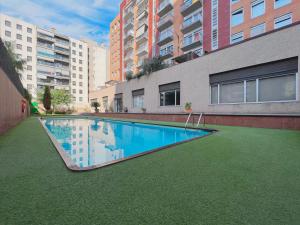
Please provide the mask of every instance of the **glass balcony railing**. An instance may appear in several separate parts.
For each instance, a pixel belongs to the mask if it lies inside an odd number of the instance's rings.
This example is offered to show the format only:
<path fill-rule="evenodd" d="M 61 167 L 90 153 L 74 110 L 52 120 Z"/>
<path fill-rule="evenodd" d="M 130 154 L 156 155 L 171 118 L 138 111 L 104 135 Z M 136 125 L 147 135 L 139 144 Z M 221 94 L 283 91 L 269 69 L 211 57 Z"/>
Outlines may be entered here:
<path fill-rule="evenodd" d="M 173 31 L 171 30 L 166 30 L 168 31 L 161 32 L 159 36 L 159 41 L 162 41 L 170 37 L 173 37 Z"/>
<path fill-rule="evenodd" d="M 57 46 L 55 46 L 55 50 L 66 53 L 69 53 L 69 49 L 67 49 Z"/>
<path fill-rule="evenodd" d="M 54 63 L 43 60 L 38 59 L 37 62 L 38 65 L 44 65 L 45 66 L 54 67 Z"/>
<path fill-rule="evenodd" d="M 40 47 L 52 49 L 54 48 L 52 44 L 45 43 L 43 42 L 39 42 L 38 40 L 37 45 L 39 47 Z"/>
<path fill-rule="evenodd" d="M 49 53 L 45 52 L 37 51 L 37 56 L 50 58 L 53 59 L 54 59 L 54 54 Z"/>
<path fill-rule="evenodd" d="M 197 42 L 203 41 L 202 40 L 202 33 L 203 32 L 199 31 L 197 32 L 196 32 L 192 34 L 185 37 L 184 38 L 182 42 L 182 47 L 186 47 Z"/>
<path fill-rule="evenodd" d="M 69 47 L 69 42 L 64 40 L 58 39 L 56 37 L 55 42 L 63 45 Z"/>

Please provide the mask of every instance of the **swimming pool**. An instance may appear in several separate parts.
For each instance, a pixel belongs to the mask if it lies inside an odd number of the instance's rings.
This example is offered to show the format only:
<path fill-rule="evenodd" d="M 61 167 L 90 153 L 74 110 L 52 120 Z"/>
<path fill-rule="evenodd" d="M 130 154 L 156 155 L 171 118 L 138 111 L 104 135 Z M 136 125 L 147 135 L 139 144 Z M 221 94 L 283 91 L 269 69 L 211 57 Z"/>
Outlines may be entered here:
<path fill-rule="evenodd" d="M 68 168 L 75 170 L 87 170 L 96 168 L 139 156 L 168 147 L 172 145 L 208 135 L 212 132 L 206 130 L 186 129 L 176 127 L 146 124 L 96 118 L 46 118 L 40 120 Z"/>

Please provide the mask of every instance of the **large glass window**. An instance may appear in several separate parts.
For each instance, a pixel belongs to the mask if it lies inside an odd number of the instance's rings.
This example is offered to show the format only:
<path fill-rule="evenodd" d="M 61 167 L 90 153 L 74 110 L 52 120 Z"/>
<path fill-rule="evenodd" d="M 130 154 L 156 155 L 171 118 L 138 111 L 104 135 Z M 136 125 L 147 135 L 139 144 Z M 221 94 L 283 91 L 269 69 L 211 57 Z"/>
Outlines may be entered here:
<path fill-rule="evenodd" d="M 253 18 L 263 15 L 265 12 L 265 1 L 263 0 L 257 0 L 251 3 L 251 17 Z"/>
<path fill-rule="evenodd" d="M 108 96 L 106 96 L 102 98 L 103 106 L 105 111 L 109 110 L 108 109 Z"/>
<path fill-rule="evenodd" d="M 143 108 L 144 106 L 144 95 L 135 95 L 137 96 L 133 96 L 133 108 Z"/>
<path fill-rule="evenodd" d="M 218 85 L 212 85 L 211 88 L 211 104 L 218 104 Z"/>
<path fill-rule="evenodd" d="M 296 76 L 294 75 L 289 75 L 287 76 L 277 77 L 262 79 L 259 80 L 259 101 L 263 102 L 268 101 L 281 101 L 292 100 L 296 100 Z"/>
<path fill-rule="evenodd" d="M 253 81 L 247 81 L 246 84 L 246 102 L 256 102 L 256 80 L 251 80 Z"/>
<path fill-rule="evenodd" d="M 243 23 L 244 19 L 243 16 L 244 18 L 243 13 L 243 8 L 242 8 L 240 9 L 239 9 L 233 12 L 231 16 L 231 26 L 235 26 L 240 24 Z"/>
<path fill-rule="evenodd" d="M 239 103 L 244 101 L 244 82 L 237 82 L 239 83 L 221 84 L 220 87 L 220 103 Z"/>
<path fill-rule="evenodd" d="M 292 0 L 274 0 L 274 6 L 275 10 L 277 8 L 279 8 L 288 4 L 292 2 Z"/>
<path fill-rule="evenodd" d="M 162 92 L 160 94 L 160 106 L 175 106 L 180 105 L 180 91 L 178 90 L 172 90 L 174 91 L 170 91 Z"/>

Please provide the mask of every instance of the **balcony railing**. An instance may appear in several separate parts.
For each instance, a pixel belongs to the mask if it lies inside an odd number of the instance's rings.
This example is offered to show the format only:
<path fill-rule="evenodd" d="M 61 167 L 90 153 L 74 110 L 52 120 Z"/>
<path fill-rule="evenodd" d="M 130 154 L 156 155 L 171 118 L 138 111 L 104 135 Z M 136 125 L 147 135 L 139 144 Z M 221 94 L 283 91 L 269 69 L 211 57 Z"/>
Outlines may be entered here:
<path fill-rule="evenodd" d="M 125 51 L 127 51 L 133 48 L 133 41 L 128 41 L 130 42 L 127 42 L 124 46 Z"/>
<path fill-rule="evenodd" d="M 170 13 L 166 15 L 162 17 L 161 17 L 158 23 L 158 28 L 160 31 L 167 28 L 169 26 L 173 23 L 173 13 Z"/>
<path fill-rule="evenodd" d="M 132 38 L 133 38 L 134 35 L 133 30 L 129 30 L 129 31 L 125 33 L 124 37 L 124 41 L 126 42 Z"/>
<path fill-rule="evenodd" d="M 202 32 L 201 30 L 197 32 L 190 35 L 186 37 L 185 36 L 182 42 L 182 50 L 185 51 L 186 51 L 195 47 L 201 44 L 202 42 Z"/>
<path fill-rule="evenodd" d="M 189 14 L 197 9 L 199 9 L 202 5 L 202 4 L 201 0 L 185 0 L 181 6 L 181 12 L 183 16 L 185 16 Z"/>
<path fill-rule="evenodd" d="M 136 43 L 138 44 L 142 43 L 142 42 L 147 40 L 148 38 L 148 32 L 146 32 L 141 35 L 137 37 L 136 38 Z"/>
<path fill-rule="evenodd" d="M 200 27 L 202 22 L 202 16 L 199 12 L 199 14 L 197 14 L 184 21 L 181 27 L 182 32 L 185 33 L 186 33 L 195 29 Z"/>
<path fill-rule="evenodd" d="M 160 50 L 160 57 L 165 58 L 166 58 L 173 55 L 173 46 L 173 45 L 166 48 Z"/>
<path fill-rule="evenodd" d="M 38 47 L 49 48 L 50 49 L 54 49 L 53 45 L 51 44 L 49 44 L 41 42 L 38 41 L 37 44 Z"/>
<path fill-rule="evenodd" d="M 148 48 L 147 44 L 143 44 L 145 45 L 142 45 L 138 48 L 137 53 L 138 57 L 139 56 L 146 54 L 148 52 Z"/>
<path fill-rule="evenodd" d="M 170 0 L 165 0 L 159 5 L 158 10 L 158 14 L 159 16 L 163 16 L 165 14 L 173 8 L 173 2 Z"/>
<path fill-rule="evenodd" d="M 56 37 L 55 42 L 56 43 L 63 45 L 67 47 L 69 47 L 69 42 L 64 40 L 58 39 Z"/>
<path fill-rule="evenodd" d="M 38 38 L 39 38 L 49 41 L 54 42 L 54 37 L 52 37 L 48 35 L 38 32 L 37 34 Z"/>
<path fill-rule="evenodd" d="M 68 54 L 69 54 L 69 49 L 66 49 L 61 47 L 55 46 L 54 50 L 57 51 L 62 52 Z"/>
<path fill-rule="evenodd" d="M 45 52 L 37 51 L 37 56 L 40 57 L 44 57 L 54 59 L 54 54 L 52 54 Z"/>
<path fill-rule="evenodd" d="M 132 28 L 133 28 L 133 19 L 129 19 L 131 20 L 128 20 L 126 24 L 124 26 L 124 30 L 128 30 Z"/>
<path fill-rule="evenodd" d="M 161 46 L 171 41 L 172 39 L 173 41 L 173 30 L 165 30 L 159 34 L 158 44 L 157 42 L 157 44 Z"/>

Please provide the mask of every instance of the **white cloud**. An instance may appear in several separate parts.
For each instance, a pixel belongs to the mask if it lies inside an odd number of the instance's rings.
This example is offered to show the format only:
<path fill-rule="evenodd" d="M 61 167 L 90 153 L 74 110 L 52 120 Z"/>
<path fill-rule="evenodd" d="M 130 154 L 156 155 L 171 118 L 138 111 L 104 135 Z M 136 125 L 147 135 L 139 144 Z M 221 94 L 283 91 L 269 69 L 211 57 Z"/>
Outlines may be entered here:
<path fill-rule="evenodd" d="M 110 22 L 119 10 L 119 0 L 43 0 L 45 1 L 31 0 L 24 1 L 20 0 L 1 0 L 0 4 L 0 8 L 3 13 L 19 18 L 44 28 L 48 28 L 55 27 L 58 32 L 77 38 L 88 38 L 100 42 L 108 43 L 109 25 Z"/>

